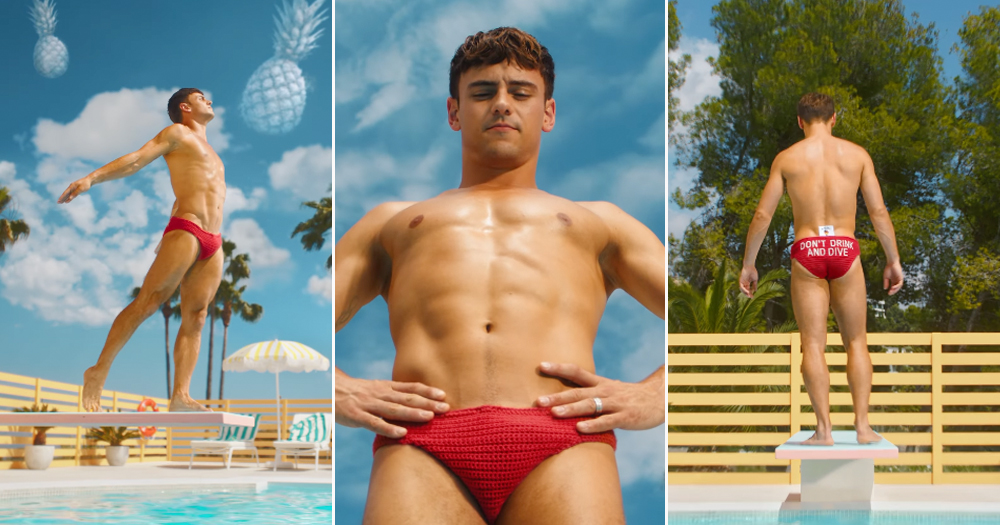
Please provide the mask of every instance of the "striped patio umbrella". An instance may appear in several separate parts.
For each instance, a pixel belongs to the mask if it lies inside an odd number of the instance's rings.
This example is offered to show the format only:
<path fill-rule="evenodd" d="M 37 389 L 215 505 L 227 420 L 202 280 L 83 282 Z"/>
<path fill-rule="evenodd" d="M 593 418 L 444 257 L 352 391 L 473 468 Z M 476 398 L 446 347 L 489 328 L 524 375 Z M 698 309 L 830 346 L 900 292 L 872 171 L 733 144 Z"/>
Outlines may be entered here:
<path fill-rule="evenodd" d="M 252 344 L 244 347 L 223 361 L 223 370 L 236 372 L 253 371 L 275 373 L 276 385 L 276 415 L 278 419 L 280 428 L 280 392 L 279 373 L 284 372 L 296 372 L 325 371 L 330 368 L 330 360 L 311 348 L 300 343 L 289 341 L 272 340 Z"/>

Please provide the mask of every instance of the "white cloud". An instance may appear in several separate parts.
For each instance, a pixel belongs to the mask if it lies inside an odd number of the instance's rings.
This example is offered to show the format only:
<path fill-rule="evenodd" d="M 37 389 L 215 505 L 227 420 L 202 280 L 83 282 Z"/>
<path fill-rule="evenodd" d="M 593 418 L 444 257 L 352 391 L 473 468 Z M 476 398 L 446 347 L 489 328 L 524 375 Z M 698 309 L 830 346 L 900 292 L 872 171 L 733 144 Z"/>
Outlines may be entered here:
<path fill-rule="evenodd" d="M 287 190 L 293 193 L 298 198 L 308 200 L 316 200 L 326 195 L 331 184 L 333 163 L 332 149 L 316 145 L 300 147 L 283 153 L 281 160 L 270 165 L 268 172 L 272 187 L 277 190 Z"/>
<path fill-rule="evenodd" d="M 329 303 L 332 299 L 332 279 L 330 273 L 325 273 L 327 274 L 310 276 L 306 290 L 310 294 L 315 295 L 324 299 Z"/>
<path fill-rule="evenodd" d="M 424 5 L 402 6 L 394 19 L 406 19 L 406 24 L 390 24 L 382 41 L 368 54 L 352 60 L 338 60 L 337 76 L 347 78 L 344 82 L 345 94 L 339 95 L 342 83 L 338 82 L 337 104 L 362 99 L 366 100 L 364 107 L 356 113 L 355 131 L 374 125 L 419 98 L 436 98 L 447 92 L 447 76 L 448 66 L 454 52 L 467 36 L 483 30 L 500 26 L 515 26 L 528 31 L 547 24 L 552 15 L 573 11 L 591 13 L 605 4 L 606 0 L 507 0 L 503 2 L 470 4 L 463 2 L 438 3 L 435 9 L 426 9 Z M 590 23 L 597 29 L 607 29 L 607 19 L 591 16 Z M 661 57 L 660 83 L 663 78 Z"/>
<path fill-rule="evenodd" d="M 665 112 L 650 126 L 645 134 L 639 139 L 639 143 L 652 149 L 660 151 L 663 151 L 665 143 Z"/>
<path fill-rule="evenodd" d="M 623 487 L 639 482 L 663 482 L 665 473 L 665 430 L 663 426 L 640 432 L 615 430 L 617 441 L 616 458 L 618 466 L 620 480 Z"/>
<path fill-rule="evenodd" d="M 336 163 L 336 208 L 345 217 L 360 211 L 366 211 L 378 204 L 389 201 L 412 201 L 428 199 L 446 189 L 438 181 L 438 175 L 447 153 L 444 148 L 433 148 L 424 155 L 397 158 L 384 151 L 378 150 L 355 151 L 351 150 L 338 152 Z"/>
<path fill-rule="evenodd" d="M 226 198 L 223 211 L 225 219 L 233 213 L 240 211 L 252 211 L 257 210 L 266 197 L 267 193 L 265 189 L 258 187 L 253 189 L 248 197 L 241 189 L 234 186 L 228 185 L 226 190 Z"/>
<path fill-rule="evenodd" d="M 706 39 L 698 39 L 693 42 L 689 39 L 682 37 L 676 51 L 670 53 L 670 59 L 676 61 L 684 54 L 691 54 L 691 64 L 685 72 L 685 82 L 678 91 L 676 95 L 678 99 L 678 109 L 682 111 L 690 111 L 699 104 L 707 97 L 721 95 L 720 77 L 713 73 L 711 65 L 707 62 L 707 58 L 717 56 L 719 52 L 719 45 Z"/>
<path fill-rule="evenodd" d="M 142 89 L 123 89 L 119 91 L 99 93 L 89 100 L 80 114 L 72 121 L 64 124 L 45 118 L 40 119 L 35 129 L 34 143 L 39 153 L 66 158 L 74 158 L 97 163 L 102 165 L 137 149 L 171 123 L 166 111 L 166 104 L 174 90 L 167 91 L 150 87 Z M 223 127 L 225 108 L 215 107 L 216 118 L 208 125 L 207 132 L 209 142 L 217 152 L 228 148 L 229 135 L 223 132 Z"/>
<path fill-rule="evenodd" d="M 15 163 L 7 161 L 0 161 L 0 186 L 7 187 L 12 198 L 12 204 L 9 208 L 12 212 L 17 214 L 17 218 L 25 220 L 32 228 L 41 223 L 41 218 L 51 206 L 51 202 L 47 201 L 40 195 L 32 190 L 28 182 L 15 176 L 17 172 Z"/>
<path fill-rule="evenodd" d="M 638 217 L 654 206 L 660 206 L 664 201 L 664 160 L 662 154 L 642 155 L 628 153 L 618 157 L 598 164 L 575 169 L 562 178 L 551 191 L 555 194 L 574 200 L 608 200 L 632 215 Z"/>
<path fill-rule="evenodd" d="M 246 218 L 239 218 L 229 223 L 224 236 L 235 243 L 239 253 L 246 253 L 250 255 L 253 267 L 262 268 L 277 267 L 289 261 L 290 251 L 274 246 L 263 230 L 254 219 Z"/>

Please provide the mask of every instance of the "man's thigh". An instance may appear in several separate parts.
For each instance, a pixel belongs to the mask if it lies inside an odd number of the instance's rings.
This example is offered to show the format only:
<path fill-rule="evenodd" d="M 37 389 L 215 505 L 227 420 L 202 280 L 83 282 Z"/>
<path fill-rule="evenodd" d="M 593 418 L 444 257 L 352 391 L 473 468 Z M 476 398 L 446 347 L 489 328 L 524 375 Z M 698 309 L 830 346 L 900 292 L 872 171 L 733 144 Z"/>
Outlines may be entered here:
<path fill-rule="evenodd" d="M 388 445 L 378 449 L 374 458 L 363 524 L 368 525 L 485 525 L 477 504 L 464 485 L 451 471 L 423 450 L 410 445 Z"/>
<path fill-rule="evenodd" d="M 177 287 L 196 261 L 199 247 L 198 241 L 189 233 L 175 230 L 167 233 L 163 236 L 159 249 L 153 262 L 144 279 L 142 286 L 142 293 L 159 293 L 169 296 Z"/>
<path fill-rule="evenodd" d="M 216 294 L 223 274 L 223 264 L 224 256 L 223 251 L 220 249 L 208 259 L 196 261 L 184 277 L 181 283 L 181 307 L 183 311 L 194 311 L 199 310 L 209 305 Z"/>
<path fill-rule="evenodd" d="M 820 346 L 825 349 L 827 333 L 827 321 L 830 310 L 830 291 L 828 282 L 813 275 L 797 261 L 793 259 L 791 277 L 791 294 L 793 310 L 798 327 L 801 333 L 803 344 L 810 347 Z"/>
<path fill-rule="evenodd" d="M 529 474 L 508 499 L 497 521 L 497 525 L 616 525 L 625 523 L 620 483 L 613 449 L 605 443 L 584 443 L 572 447 L 545 460 Z"/>
<path fill-rule="evenodd" d="M 861 265 L 860 257 L 858 257 L 844 276 L 830 282 L 831 304 L 841 333 L 844 339 L 845 345 L 850 341 L 863 340 L 866 332 L 867 310 L 867 300 L 863 269 Z"/>

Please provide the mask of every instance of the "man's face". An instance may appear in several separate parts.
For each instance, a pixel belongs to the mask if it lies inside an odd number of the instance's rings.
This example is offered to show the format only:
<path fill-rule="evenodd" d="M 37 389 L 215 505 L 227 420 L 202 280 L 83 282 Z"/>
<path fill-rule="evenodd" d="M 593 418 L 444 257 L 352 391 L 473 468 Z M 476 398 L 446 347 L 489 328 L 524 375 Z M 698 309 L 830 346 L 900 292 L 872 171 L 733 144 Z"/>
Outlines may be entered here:
<path fill-rule="evenodd" d="M 463 155 L 492 168 L 512 168 L 522 165 L 538 154 L 541 132 L 552 130 L 555 122 L 555 103 L 553 99 L 545 100 L 543 78 L 538 70 L 525 70 L 513 63 L 500 63 L 494 65 L 470 69 L 461 75 L 459 82 L 459 99 L 448 98 L 448 116 L 451 129 L 462 132 Z"/>
<path fill-rule="evenodd" d="M 195 92 L 189 95 L 185 103 L 190 109 L 192 117 L 198 121 L 205 119 L 204 122 L 208 122 L 214 118 L 214 110 L 212 107 L 212 101 L 208 100 L 204 94 Z M 185 109 L 182 105 L 182 110 Z"/>

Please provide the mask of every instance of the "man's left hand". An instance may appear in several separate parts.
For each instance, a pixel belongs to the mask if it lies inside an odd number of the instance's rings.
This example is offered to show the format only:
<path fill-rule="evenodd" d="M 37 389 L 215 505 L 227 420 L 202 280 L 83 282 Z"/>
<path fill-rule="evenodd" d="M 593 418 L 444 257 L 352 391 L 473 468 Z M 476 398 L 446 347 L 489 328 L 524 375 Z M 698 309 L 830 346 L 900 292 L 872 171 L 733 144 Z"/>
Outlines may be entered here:
<path fill-rule="evenodd" d="M 598 433 L 618 428 L 628 430 L 646 430 L 663 424 L 665 420 L 664 396 L 661 388 L 651 382 L 630 383 L 604 378 L 582 369 L 574 364 L 541 363 L 541 371 L 545 374 L 570 380 L 581 387 L 542 397 L 537 400 L 538 406 L 552 407 L 552 415 L 561 418 L 596 416 L 596 403 L 594 398 L 600 398 L 602 407 L 601 414 L 593 419 L 576 423 L 580 433 Z"/>

